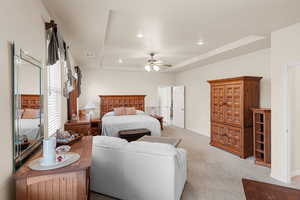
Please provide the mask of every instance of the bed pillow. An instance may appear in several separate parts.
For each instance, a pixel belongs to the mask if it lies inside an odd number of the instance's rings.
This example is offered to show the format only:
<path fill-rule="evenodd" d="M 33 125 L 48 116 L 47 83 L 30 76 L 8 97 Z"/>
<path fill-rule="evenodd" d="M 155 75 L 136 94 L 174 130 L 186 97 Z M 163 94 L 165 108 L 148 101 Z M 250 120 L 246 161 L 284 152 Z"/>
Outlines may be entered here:
<path fill-rule="evenodd" d="M 124 107 L 117 107 L 119 108 L 114 108 L 114 112 L 115 116 L 127 115 L 126 114 L 126 112 Z"/>
<path fill-rule="evenodd" d="M 145 112 L 140 110 L 136 110 L 136 114 L 140 115 L 143 114 L 147 114 Z"/>
<path fill-rule="evenodd" d="M 125 109 L 126 115 L 136 115 L 137 113 L 135 107 L 126 107 Z"/>
<path fill-rule="evenodd" d="M 115 115 L 113 111 L 111 112 L 109 112 L 103 115 L 105 116 L 102 117 L 114 116 Z"/>
<path fill-rule="evenodd" d="M 22 114 L 22 119 L 36 119 L 40 117 L 40 110 L 38 109 L 25 109 L 23 115 Z"/>

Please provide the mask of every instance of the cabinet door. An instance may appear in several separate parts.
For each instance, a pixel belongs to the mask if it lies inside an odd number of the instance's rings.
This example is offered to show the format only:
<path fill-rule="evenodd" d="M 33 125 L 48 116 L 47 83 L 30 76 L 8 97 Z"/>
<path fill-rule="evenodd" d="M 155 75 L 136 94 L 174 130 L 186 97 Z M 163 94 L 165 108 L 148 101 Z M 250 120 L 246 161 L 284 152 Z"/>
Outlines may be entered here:
<path fill-rule="evenodd" d="M 224 86 L 212 86 L 211 93 L 211 117 L 212 121 L 217 122 L 224 122 L 224 99 L 225 101 L 224 90 L 225 90 Z"/>
<path fill-rule="evenodd" d="M 243 108 L 242 110 L 243 105 L 242 98 L 243 92 L 243 88 L 242 84 L 238 83 L 234 84 L 230 84 L 225 86 L 225 105 L 224 109 L 225 111 L 224 113 L 225 123 L 232 125 L 241 126 L 242 124 L 242 116 Z"/>

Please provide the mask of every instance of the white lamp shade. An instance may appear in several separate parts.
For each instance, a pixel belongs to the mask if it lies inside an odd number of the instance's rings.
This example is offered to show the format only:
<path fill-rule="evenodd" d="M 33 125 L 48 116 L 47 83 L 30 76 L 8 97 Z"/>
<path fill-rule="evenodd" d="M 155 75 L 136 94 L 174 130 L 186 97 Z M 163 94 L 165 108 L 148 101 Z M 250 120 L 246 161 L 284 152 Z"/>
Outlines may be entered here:
<path fill-rule="evenodd" d="M 153 65 L 153 69 L 156 71 L 159 71 L 160 69 L 160 67 L 156 65 Z"/>
<path fill-rule="evenodd" d="M 145 69 L 146 71 L 150 72 L 151 70 L 151 66 L 147 65 L 146 64 Z"/>

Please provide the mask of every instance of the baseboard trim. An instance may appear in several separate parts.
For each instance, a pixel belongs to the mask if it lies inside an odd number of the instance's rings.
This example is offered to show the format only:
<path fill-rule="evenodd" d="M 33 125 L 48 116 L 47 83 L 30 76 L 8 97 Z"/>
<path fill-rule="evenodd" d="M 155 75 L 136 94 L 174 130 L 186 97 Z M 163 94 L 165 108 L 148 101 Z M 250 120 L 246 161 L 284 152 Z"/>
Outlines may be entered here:
<path fill-rule="evenodd" d="M 271 172 L 270 177 L 282 182 L 287 183 L 285 184 L 290 184 L 291 182 L 292 181 L 288 180 L 285 178 L 281 176 L 275 175 L 275 174 Z"/>
<path fill-rule="evenodd" d="M 196 133 L 204 136 L 210 137 L 210 134 L 206 131 L 200 131 L 190 128 L 185 128 L 188 130 Z M 204 134 L 205 133 L 207 134 Z"/>

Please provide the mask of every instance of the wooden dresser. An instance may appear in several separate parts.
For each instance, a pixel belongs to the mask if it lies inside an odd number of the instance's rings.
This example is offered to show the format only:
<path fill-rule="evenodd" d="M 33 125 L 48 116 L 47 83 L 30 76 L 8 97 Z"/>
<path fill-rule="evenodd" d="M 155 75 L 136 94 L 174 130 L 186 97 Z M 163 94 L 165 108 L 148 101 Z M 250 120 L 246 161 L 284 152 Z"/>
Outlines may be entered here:
<path fill-rule="evenodd" d="M 213 146 L 218 147 L 235 154 L 242 158 L 246 158 L 253 155 L 253 132 L 252 113 L 251 108 L 255 107 L 259 107 L 260 83 L 261 77 L 255 77 L 243 76 L 245 77 L 240 77 L 225 79 L 208 81 L 211 86 L 211 139 L 210 144 Z"/>
<path fill-rule="evenodd" d="M 16 186 L 16 200 L 81 200 L 85 200 L 89 199 L 90 170 L 92 155 L 92 136 L 87 136 L 82 138 L 82 140 L 76 143 L 71 146 L 71 152 L 79 153 L 81 157 L 79 161 L 68 166 L 58 169 L 43 171 L 35 171 L 28 168 L 28 163 L 32 160 L 41 157 L 42 153 L 40 152 L 37 153 L 16 172 L 13 176 L 15 180 Z"/>

